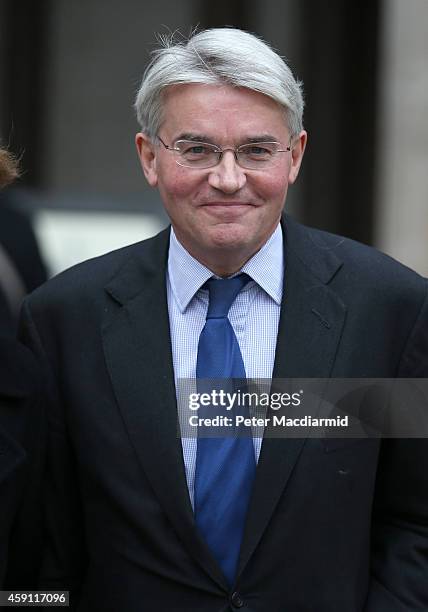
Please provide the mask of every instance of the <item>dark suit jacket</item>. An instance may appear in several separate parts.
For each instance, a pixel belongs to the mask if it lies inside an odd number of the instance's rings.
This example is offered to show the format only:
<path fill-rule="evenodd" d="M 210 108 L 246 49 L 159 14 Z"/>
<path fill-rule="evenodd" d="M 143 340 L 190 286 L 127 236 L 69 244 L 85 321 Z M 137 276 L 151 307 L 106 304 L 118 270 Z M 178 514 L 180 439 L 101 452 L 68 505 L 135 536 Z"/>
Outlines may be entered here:
<path fill-rule="evenodd" d="M 168 247 L 168 230 L 158 236 L 82 264 L 51 280 L 26 301 L 23 318 L 23 336 L 44 362 L 50 377 L 50 478 L 47 507 L 51 541 L 44 568 L 44 586 L 72 588 L 78 611 L 129 612 L 157 611 L 216 612 L 239 608 L 251 612 L 392 612 L 428 609 L 428 534 L 427 441 L 374 440 L 264 439 L 241 551 L 237 581 L 231 591 L 195 527 L 186 484 L 180 439 L 177 435 L 176 404 L 166 294 L 165 269 Z M 274 370 L 274 377 L 422 377 L 428 374 L 428 309 L 426 280 L 371 248 L 306 227 L 286 219 L 286 275 Z"/>
<path fill-rule="evenodd" d="M 11 339 L 0 336 L 0 584 L 5 588 L 17 588 L 30 589 L 36 587 L 42 546 L 42 502 L 41 489 L 45 438 L 42 397 L 41 392 L 42 385 L 37 373 L 37 365 L 29 350 Z"/>

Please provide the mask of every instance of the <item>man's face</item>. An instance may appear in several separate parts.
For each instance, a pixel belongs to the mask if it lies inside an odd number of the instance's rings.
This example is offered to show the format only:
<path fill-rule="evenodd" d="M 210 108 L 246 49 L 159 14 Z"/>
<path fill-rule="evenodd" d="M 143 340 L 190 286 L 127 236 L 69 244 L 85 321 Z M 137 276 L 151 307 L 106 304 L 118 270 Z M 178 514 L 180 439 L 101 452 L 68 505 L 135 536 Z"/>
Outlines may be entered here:
<path fill-rule="evenodd" d="M 263 246 L 278 224 L 289 185 L 293 183 L 297 177 L 306 141 L 306 133 L 302 132 L 292 143 L 292 151 L 276 154 L 273 165 L 265 169 L 249 170 L 238 166 L 232 151 L 225 152 L 220 163 L 215 167 L 204 169 L 182 167 L 176 163 L 176 155 L 157 141 L 153 143 L 143 134 L 137 134 L 136 143 L 143 169 L 149 184 L 158 188 L 178 239 L 194 257 L 215 271 L 215 262 L 230 262 L 230 273 L 234 267 L 238 268 Z M 164 96 L 163 119 L 158 136 L 171 148 L 177 140 L 190 137 L 217 145 L 221 148 L 235 148 L 256 139 L 279 142 L 284 150 L 289 145 L 290 137 L 283 110 L 267 96 L 247 89 L 228 86 L 191 84 L 169 87 Z"/>

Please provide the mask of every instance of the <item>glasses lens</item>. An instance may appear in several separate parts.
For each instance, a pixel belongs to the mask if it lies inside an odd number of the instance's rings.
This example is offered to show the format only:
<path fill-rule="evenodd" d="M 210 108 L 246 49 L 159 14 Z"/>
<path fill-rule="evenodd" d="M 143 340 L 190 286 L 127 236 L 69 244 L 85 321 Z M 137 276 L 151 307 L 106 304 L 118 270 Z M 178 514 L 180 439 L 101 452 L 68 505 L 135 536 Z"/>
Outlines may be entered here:
<path fill-rule="evenodd" d="M 207 167 L 215 166 L 218 162 L 220 153 L 217 147 L 206 143 L 182 140 L 175 143 L 175 148 L 178 152 L 179 156 L 177 161 L 181 165 L 188 167 L 209 168 Z"/>
<path fill-rule="evenodd" d="M 264 143 L 249 143 L 238 148 L 237 153 L 239 163 L 244 167 L 249 168 L 258 168 L 267 166 L 271 164 L 275 158 L 275 154 L 279 148 L 279 143 L 269 142 Z"/>

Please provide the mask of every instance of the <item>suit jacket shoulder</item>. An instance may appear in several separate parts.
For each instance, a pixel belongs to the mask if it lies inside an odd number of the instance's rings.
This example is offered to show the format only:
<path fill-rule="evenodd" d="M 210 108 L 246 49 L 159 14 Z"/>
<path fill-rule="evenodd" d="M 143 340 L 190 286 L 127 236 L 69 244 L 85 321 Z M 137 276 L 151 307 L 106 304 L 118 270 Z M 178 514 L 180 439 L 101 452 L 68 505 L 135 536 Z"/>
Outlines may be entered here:
<path fill-rule="evenodd" d="M 423 377 L 428 376 L 428 284 L 426 279 L 397 261 L 373 248 L 344 237 L 301 225 L 287 216 L 284 223 L 286 251 L 285 295 L 298 291 L 309 296 L 316 287 L 324 286 L 324 294 L 333 297 L 347 315 L 336 360 L 335 376 L 382 377 Z M 359 369 L 351 373 L 342 365 L 351 362 L 360 364 Z"/>
<path fill-rule="evenodd" d="M 131 292 L 135 289 L 139 281 L 147 271 L 160 266 L 166 260 L 169 241 L 169 230 L 165 229 L 156 236 L 151 238 L 113 251 L 80 263 L 62 272 L 50 280 L 31 294 L 29 300 L 32 306 L 46 308 L 52 307 L 67 306 L 83 299 L 87 296 L 93 299 L 94 294 L 107 285 L 111 279 L 118 278 L 122 275 L 127 277 L 127 283 Z M 133 279 L 129 279 L 128 274 L 132 271 Z"/>
<path fill-rule="evenodd" d="M 402 292 L 407 290 L 420 298 L 425 297 L 427 284 L 425 279 L 413 270 L 373 247 L 360 243 L 349 238 L 299 224 L 286 215 L 285 227 L 286 244 L 306 266 L 320 276 L 324 276 L 324 270 L 332 259 L 338 262 L 337 270 L 341 281 L 347 280 L 356 289 L 356 282 L 368 286 Z"/>

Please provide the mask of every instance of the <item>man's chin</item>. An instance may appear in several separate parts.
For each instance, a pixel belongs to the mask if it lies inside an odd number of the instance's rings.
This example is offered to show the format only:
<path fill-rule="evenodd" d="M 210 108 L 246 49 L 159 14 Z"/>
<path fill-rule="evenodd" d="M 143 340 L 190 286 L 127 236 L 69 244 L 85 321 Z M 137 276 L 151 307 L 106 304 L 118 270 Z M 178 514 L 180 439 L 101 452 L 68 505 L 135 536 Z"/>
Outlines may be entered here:
<path fill-rule="evenodd" d="M 228 224 L 222 224 L 210 229 L 207 233 L 207 240 L 206 240 L 208 248 L 216 249 L 237 250 L 247 247 L 251 240 L 248 229 L 239 224 L 226 223 Z"/>

